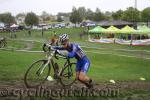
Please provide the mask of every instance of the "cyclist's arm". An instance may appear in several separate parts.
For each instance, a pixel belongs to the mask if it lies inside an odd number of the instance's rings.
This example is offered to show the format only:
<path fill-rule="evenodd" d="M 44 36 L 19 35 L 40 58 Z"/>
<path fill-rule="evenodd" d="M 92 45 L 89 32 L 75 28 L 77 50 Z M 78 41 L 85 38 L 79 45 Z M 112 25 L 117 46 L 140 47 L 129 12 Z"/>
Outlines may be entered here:
<path fill-rule="evenodd" d="M 56 50 L 56 53 L 61 56 L 66 57 L 68 56 L 64 54 L 59 51 L 60 50 L 64 50 L 66 49 L 61 46 L 51 46 L 52 51 L 53 50 Z"/>
<path fill-rule="evenodd" d="M 72 58 L 75 56 L 75 52 L 69 52 L 67 56 L 67 57 Z"/>
<path fill-rule="evenodd" d="M 61 50 L 65 50 L 65 48 L 61 46 L 52 46 L 52 49 Z"/>
<path fill-rule="evenodd" d="M 66 55 L 63 56 L 67 56 L 69 58 L 73 58 L 75 56 L 76 52 L 76 47 L 74 45 L 73 48 L 71 52 L 70 52 Z M 64 47 L 60 46 L 52 46 L 53 49 L 60 50 L 66 50 Z"/>
<path fill-rule="evenodd" d="M 72 58 L 75 56 L 76 52 L 76 47 L 74 45 L 72 51 L 68 53 L 67 57 Z"/>
<path fill-rule="evenodd" d="M 59 55 L 65 57 L 69 58 L 73 58 L 75 56 L 75 52 L 70 52 L 67 54 L 61 52 L 57 52 Z"/>

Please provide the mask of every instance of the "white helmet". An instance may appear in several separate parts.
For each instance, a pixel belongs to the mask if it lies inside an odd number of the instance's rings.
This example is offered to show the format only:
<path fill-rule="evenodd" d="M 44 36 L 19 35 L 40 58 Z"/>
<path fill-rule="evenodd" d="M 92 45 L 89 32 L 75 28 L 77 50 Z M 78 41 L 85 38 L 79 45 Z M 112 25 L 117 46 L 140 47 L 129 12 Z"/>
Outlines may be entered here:
<path fill-rule="evenodd" d="M 64 34 L 60 36 L 59 39 L 59 40 L 61 43 L 64 42 L 64 41 L 69 39 L 69 36 L 66 34 Z"/>

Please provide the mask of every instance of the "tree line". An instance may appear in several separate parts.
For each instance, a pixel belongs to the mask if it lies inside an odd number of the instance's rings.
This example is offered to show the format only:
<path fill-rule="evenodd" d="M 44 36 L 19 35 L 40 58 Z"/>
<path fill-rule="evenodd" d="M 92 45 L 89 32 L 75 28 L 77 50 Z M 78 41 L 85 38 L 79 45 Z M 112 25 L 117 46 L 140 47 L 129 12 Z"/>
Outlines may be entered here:
<path fill-rule="evenodd" d="M 121 9 L 115 12 L 108 12 L 110 11 L 103 12 L 98 8 L 94 11 L 88 8 L 87 10 L 85 7 L 78 7 L 80 8 L 73 7 L 72 10 L 72 12 L 66 13 L 61 13 L 61 12 L 57 14 L 57 18 L 56 21 L 60 22 L 63 21 L 61 16 L 68 17 L 72 23 L 79 23 L 83 21 L 84 20 L 90 20 L 98 22 L 98 21 L 107 20 L 122 20 L 132 22 L 149 22 L 150 20 L 150 7 L 145 8 L 144 10 L 140 11 L 138 9 L 131 7 L 130 7 L 123 11 Z M 21 13 L 13 17 L 11 13 L 4 13 L 0 14 L 0 22 L 2 22 L 6 24 L 9 24 L 16 23 L 14 19 L 20 16 L 25 16 L 25 24 L 28 25 L 37 25 L 39 22 L 39 16 L 37 15 L 33 12 L 26 13 L 28 14 Z M 40 16 L 43 20 L 43 21 L 54 20 L 50 18 L 50 14 L 44 11 Z"/>
<path fill-rule="evenodd" d="M 98 21 L 107 20 L 122 20 L 132 22 L 146 22 L 150 21 L 150 7 L 143 9 L 145 10 L 139 11 L 138 9 L 131 7 L 130 7 L 123 11 L 124 10 L 119 10 L 115 12 L 110 12 L 106 11 L 104 14 L 98 7 L 94 13 L 93 11 L 89 9 L 85 9 L 84 7 L 79 7 L 78 9 L 74 7 L 73 7 L 70 18 L 70 21 L 74 23 L 78 23 L 84 20 L 90 20 L 98 22 Z"/>

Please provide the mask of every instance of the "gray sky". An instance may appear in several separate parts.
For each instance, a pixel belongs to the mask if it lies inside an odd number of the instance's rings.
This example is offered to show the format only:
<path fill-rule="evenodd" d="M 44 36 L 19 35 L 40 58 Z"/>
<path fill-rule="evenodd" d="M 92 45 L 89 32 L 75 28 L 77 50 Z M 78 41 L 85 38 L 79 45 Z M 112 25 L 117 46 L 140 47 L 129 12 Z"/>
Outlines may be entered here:
<path fill-rule="evenodd" d="M 59 12 L 71 12 L 73 6 L 77 7 L 84 6 L 85 8 L 89 8 L 94 11 L 97 7 L 101 9 L 101 11 L 116 11 L 120 9 L 125 10 L 127 7 L 134 6 L 134 2 L 135 0 L 0 0 L 0 13 L 6 12 L 10 12 L 14 15 L 15 15 L 21 12 L 28 12 L 32 11 L 39 15 L 40 15 L 42 11 L 45 11 L 51 14 L 57 14 Z M 137 6 L 138 9 L 141 10 L 142 10 L 147 7 L 150 7 L 150 0 L 137 0 L 138 1 Z"/>

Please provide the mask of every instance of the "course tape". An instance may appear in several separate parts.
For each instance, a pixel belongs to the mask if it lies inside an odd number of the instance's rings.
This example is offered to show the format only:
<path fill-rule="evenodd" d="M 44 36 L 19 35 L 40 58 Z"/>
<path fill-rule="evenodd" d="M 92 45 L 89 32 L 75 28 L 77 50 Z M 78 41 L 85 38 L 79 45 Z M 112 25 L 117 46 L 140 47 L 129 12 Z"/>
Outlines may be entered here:
<path fill-rule="evenodd" d="M 143 57 L 135 56 L 127 55 L 117 54 L 107 53 L 103 53 L 92 51 L 86 51 L 85 49 L 85 52 L 90 53 L 102 54 L 106 54 L 110 55 L 119 56 L 130 57 L 137 58 L 141 58 L 145 59 L 150 60 L 150 58 L 148 57 Z M 19 50 L 12 48 L 8 49 L 4 48 L 0 48 L 0 50 L 13 51 L 23 52 L 34 53 L 44 53 L 44 51 L 37 51 L 23 50 Z"/>
<path fill-rule="evenodd" d="M 126 51 L 137 52 L 141 52 L 139 51 L 144 52 L 142 51 L 146 52 L 150 52 L 150 50 L 141 50 L 127 49 L 112 49 L 112 47 L 111 50 L 122 51 Z M 45 40 L 37 41 L 39 40 L 32 40 L 18 39 L 13 39 L 16 40 L 21 41 L 32 42 L 45 43 Z M 110 49 L 110 48 L 106 48 L 98 47 L 92 47 L 82 46 L 81 44 L 81 47 L 95 49 Z M 79 44 L 80 44 L 80 43 L 79 42 Z"/>
<path fill-rule="evenodd" d="M 123 49 L 112 49 L 110 50 L 122 51 L 126 51 L 137 52 L 135 51 L 140 52 L 144 52 L 142 51 L 146 52 L 150 52 L 150 50 L 135 50 Z M 93 47 L 81 46 L 81 47 L 94 49 L 111 49 L 109 48 L 105 48 L 97 47 Z"/>

